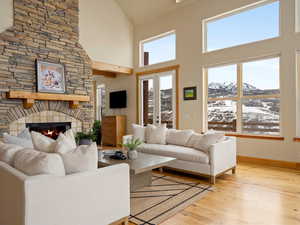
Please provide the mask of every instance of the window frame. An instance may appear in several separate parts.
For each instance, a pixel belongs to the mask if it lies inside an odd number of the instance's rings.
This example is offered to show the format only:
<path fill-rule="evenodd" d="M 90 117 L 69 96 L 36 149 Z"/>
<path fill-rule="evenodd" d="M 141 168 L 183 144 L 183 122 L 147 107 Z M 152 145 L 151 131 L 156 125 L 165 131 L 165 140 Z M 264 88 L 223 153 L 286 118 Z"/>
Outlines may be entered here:
<path fill-rule="evenodd" d="M 233 135 L 244 135 L 263 136 L 278 137 L 282 135 L 282 128 L 281 123 L 282 125 L 281 105 L 279 111 L 279 130 L 278 134 L 261 134 L 246 132 L 242 130 L 243 126 L 243 113 L 242 109 L 243 105 L 243 100 L 254 99 L 272 99 L 274 98 L 279 99 L 280 103 L 281 103 L 281 54 L 274 54 L 264 57 L 254 58 L 247 60 L 239 61 L 235 63 L 231 62 L 223 64 L 210 65 L 203 68 L 204 88 L 203 87 L 204 92 L 203 96 L 204 106 L 203 130 L 206 131 L 208 130 L 208 102 L 211 101 L 229 100 L 236 101 L 236 132 L 226 132 L 226 134 Z M 244 95 L 242 87 L 243 87 L 243 63 L 249 63 L 264 60 L 273 59 L 275 58 L 279 58 L 279 90 L 280 90 L 279 94 L 261 95 Z M 208 98 L 208 69 L 213 68 L 227 66 L 231 65 L 236 65 L 237 87 L 237 96 L 233 97 L 228 97 Z"/>
<path fill-rule="evenodd" d="M 264 41 L 269 40 L 280 38 L 282 34 L 281 23 L 281 18 L 282 20 L 281 13 L 281 0 L 263 0 L 236 9 L 226 12 L 217 15 L 212 17 L 208 18 L 202 20 L 202 32 L 203 30 L 202 37 L 202 53 L 209 53 L 222 50 L 251 44 Z M 207 30 L 208 32 L 207 25 L 208 23 L 214 21 L 221 19 L 241 13 L 250 10 L 266 5 L 270 4 L 275 2 L 279 2 L 280 5 L 279 10 L 279 25 L 278 23 L 279 29 L 279 35 L 275 37 L 259 40 L 247 43 L 242 44 L 238 44 L 236 45 L 218 49 L 213 50 L 209 51 L 207 49 Z"/>
<path fill-rule="evenodd" d="M 295 0 L 295 33 L 299 33 L 300 31 L 300 0 Z"/>
<path fill-rule="evenodd" d="M 155 36 L 142 40 L 139 43 L 139 67 L 146 67 L 159 64 L 173 61 L 177 59 L 177 39 L 176 30 L 170 30 L 172 31 L 165 32 Z M 144 65 L 144 45 L 145 43 L 157 40 L 161 38 L 162 38 L 175 34 L 175 58 L 170 60 L 162 61 L 157 63 L 146 65 Z"/>

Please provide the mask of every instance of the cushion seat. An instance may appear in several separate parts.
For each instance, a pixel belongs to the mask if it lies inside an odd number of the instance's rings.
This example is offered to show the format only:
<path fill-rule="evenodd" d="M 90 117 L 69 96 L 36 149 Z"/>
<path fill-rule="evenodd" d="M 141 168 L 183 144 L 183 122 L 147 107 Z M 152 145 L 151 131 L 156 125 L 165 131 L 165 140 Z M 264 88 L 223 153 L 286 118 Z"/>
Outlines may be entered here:
<path fill-rule="evenodd" d="M 208 164 L 209 162 L 209 156 L 204 152 L 191 148 L 181 146 L 171 145 L 150 144 L 141 144 L 143 145 L 139 146 L 137 150 L 141 152 L 151 154 L 163 156 L 177 158 L 175 159 L 186 161 L 190 161 Z"/>

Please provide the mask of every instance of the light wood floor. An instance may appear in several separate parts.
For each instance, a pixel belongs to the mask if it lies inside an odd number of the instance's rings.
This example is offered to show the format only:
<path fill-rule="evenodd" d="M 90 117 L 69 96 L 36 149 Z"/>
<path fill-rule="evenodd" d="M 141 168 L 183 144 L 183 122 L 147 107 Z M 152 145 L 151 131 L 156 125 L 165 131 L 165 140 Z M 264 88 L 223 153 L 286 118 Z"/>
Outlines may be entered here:
<path fill-rule="evenodd" d="M 267 167 L 259 165 L 242 163 L 238 166 L 236 175 L 226 174 L 217 179 L 216 188 L 215 192 L 210 193 L 181 212 L 161 224 L 162 225 L 300 225 L 300 171 L 295 170 L 271 167 Z M 187 177 L 187 181 L 195 179 Z"/>

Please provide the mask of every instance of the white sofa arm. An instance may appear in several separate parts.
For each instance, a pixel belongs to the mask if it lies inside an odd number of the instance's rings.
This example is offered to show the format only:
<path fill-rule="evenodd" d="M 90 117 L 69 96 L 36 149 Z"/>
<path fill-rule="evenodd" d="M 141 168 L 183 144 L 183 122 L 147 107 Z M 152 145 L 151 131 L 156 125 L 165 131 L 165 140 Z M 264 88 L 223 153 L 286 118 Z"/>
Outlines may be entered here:
<path fill-rule="evenodd" d="M 24 210 L 23 206 L 24 200 L 24 182 L 27 176 L 5 163 L 0 161 L 0 224 L 2 225 L 9 224 L 14 225 L 23 224 L 23 220 Z"/>
<path fill-rule="evenodd" d="M 68 225 L 94 225 L 98 224 L 105 225 L 109 224 L 130 215 L 129 169 L 128 164 L 119 164 L 113 166 L 105 167 L 92 172 L 87 172 L 70 175 L 63 177 L 55 177 L 35 179 L 29 179 L 25 181 L 25 198 L 26 220 L 25 225 L 57 225 L 61 224 Z"/>
<path fill-rule="evenodd" d="M 222 172 L 232 168 L 236 166 L 236 138 L 234 137 L 226 137 L 226 139 L 222 142 L 212 145 L 209 149 L 210 160 L 211 168 L 211 174 L 214 176 Z"/>
<path fill-rule="evenodd" d="M 133 135 L 126 135 L 124 136 L 123 137 L 123 144 L 125 144 L 132 140 L 133 139 Z"/>

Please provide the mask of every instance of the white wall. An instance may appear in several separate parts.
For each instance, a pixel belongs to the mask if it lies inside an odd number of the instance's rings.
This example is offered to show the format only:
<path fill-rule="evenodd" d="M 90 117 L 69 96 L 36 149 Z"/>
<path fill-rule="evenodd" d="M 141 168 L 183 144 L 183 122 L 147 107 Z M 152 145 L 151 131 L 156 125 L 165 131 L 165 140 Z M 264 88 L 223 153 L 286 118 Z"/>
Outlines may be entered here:
<path fill-rule="evenodd" d="M 13 0 L 0 0 L 0 32 L 1 32 L 10 27 L 13 25 Z"/>
<path fill-rule="evenodd" d="M 100 61 L 113 64 L 132 67 L 133 53 L 133 26 L 120 7 L 114 0 L 80 0 L 79 3 L 80 9 L 79 20 L 80 42 L 92 60 Z"/>
<path fill-rule="evenodd" d="M 133 26 L 118 4 L 113 0 L 79 0 L 79 7 L 80 11 L 79 16 L 79 20 L 80 42 L 92 60 L 100 61 L 125 66 L 132 67 L 133 63 Z M 13 0 L 0 0 L 0 33 L 13 25 Z"/>
<path fill-rule="evenodd" d="M 282 135 L 286 139 L 283 141 L 261 140 L 255 139 L 238 139 L 238 151 L 240 155 L 278 160 L 295 161 L 300 161 L 300 144 L 293 142 L 293 138 L 296 134 L 296 71 L 295 54 L 297 49 L 300 49 L 300 35 L 294 32 L 295 24 L 295 6 L 294 0 L 281 0 L 281 15 L 282 33 L 281 37 L 273 39 L 217 51 L 203 54 L 202 51 L 202 19 L 209 18 L 228 11 L 256 2 L 256 0 L 246 0 L 242 1 L 230 0 L 223 1 L 217 0 L 202 0 L 195 4 L 184 8 L 156 20 L 157 21 L 135 27 L 134 58 L 135 71 L 141 71 L 145 69 L 138 67 L 139 41 L 171 30 L 175 29 L 177 34 L 177 58 L 175 61 L 147 67 L 149 69 L 163 67 L 167 65 L 180 64 L 180 79 L 179 83 L 180 87 L 179 91 L 180 97 L 180 129 L 191 128 L 201 132 L 203 125 L 203 102 L 201 98 L 196 101 L 183 101 L 182 93 L 182 89 L 187 86 L 197 85 L 198 89 L 198 96 L 203 96 L 202 69 L 209 65 L 219 64 L 227 62 L 232 62 L 279 53 L 281 56 L 281 119 Z"/>
<path fill-rule="evenodd" d="M 117 78 L 109 78 L 101 76 L 94 76 L 94 80 L 96 80 L 98 86 L 100 84 L 105 84 L 106 96 L 106 105 L 104 113 L 104 115 L 126 115 L 127 117 L 127 132 L 130 133 L 131 131 L 131 124 L 136 121 L 136 114 L 134 111 L 136 107 L 136 101 L 135 96 L 136 96 L 135 92 L 135 88 L 132 88 L 135 83 L 135 76 L 131 75 L 132 76 L 122 75 L 118 75 Z M 127 108 L 119 109 L 110 109 L 109 106 L 109 93 L 115 91 L 120 91 L 122 90 L 126 90 L 127 92 Z"/>

